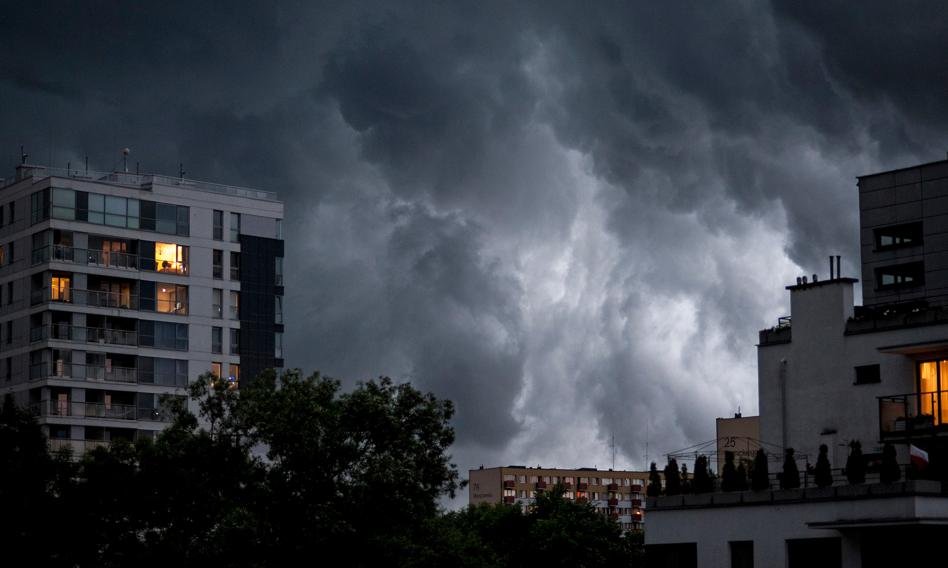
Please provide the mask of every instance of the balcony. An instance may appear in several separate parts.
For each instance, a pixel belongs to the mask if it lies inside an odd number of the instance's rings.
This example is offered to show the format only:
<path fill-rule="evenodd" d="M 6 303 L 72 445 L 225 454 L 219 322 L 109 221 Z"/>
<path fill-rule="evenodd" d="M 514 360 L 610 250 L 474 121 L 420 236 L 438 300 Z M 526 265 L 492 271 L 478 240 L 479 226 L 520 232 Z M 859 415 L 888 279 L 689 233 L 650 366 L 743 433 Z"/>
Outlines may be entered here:
<path fill-rule="evenodd" d="M 133 254 L 72 247 L 61 245 L 49 245 L 32 251 L 32 264 L 36 265 L 48 262 L 58 262 L 127 270 L 139 270 L 139 257 Z"/>
<path fill-rule="evenodd" d="M 588 489 L 588 483 L 584 482 L 581 482 L 577 483 L 577 490 L 580 491 L 587 491 Z"/>
<path fill-rule="evenodd" d="M 514 504 L 516 498 L 513 496 L 504 496 L 502 501 L 506 504 Z"/>
<path fill-rule="evenodd" d="M 171 416 L 163 409 L 139 408 L 132 404 L 126 404 L 91 402 L 81 402 L 54 400 L 46 400 L 34 403 L 29 406 L 32 415 L 39 417 L 65 417 L 119 420 L 145 420 L 167 422 L 171 421 Z"/>
<path fill-rule="evenodd" d="M 611 492 L 615 492 L 619 490 L 619 485 L 616 483 L 609 483 L 607 487 L 607 491 Z"/>
<path fill-rule="evenodd" d="M 106 440 L 91 440 L 69 439 L 60 439 L 55 438 L 47 440 L 50 452 L 56 453 L 66 451 L 71 451 L 73 457 L 77 458 L 88 452 L 100 447 L 109 448 L 112 442 Z"/>
<path fill-rule="evenodd" d="M 642 493 L 643 487 L 642 485 L 632 485 L 630 489 L 631 493 Z"/>
<path fill-rule="evenodd" d="M 642 500 L 640 499 L 635 499 L 631 500 L 631 506 L 634 508 L 641 508 L 642 504 Z"/>
<path fill-rule="evenodd" d="M 138 342 L 137 332 L 129 330 L 75 326 L 67 324 L 53 324 L 30 328 L 30 342 L 46 340 L 75 341 L 126 346 L 137 346 Z"/>
<path fill-rule="evenodd" d="M 513 489 L 515 485 L 515 481 L 513 480 L 504 480 L 503 483 L 503 488 L 506 489 Z"/>
<path fill-rule="evenodd" d="M 880 438 L 889 440 L 896 439 L 906 439 L 922 436 L 935 436 L 948 432 L 948 390 L 921 393 L 912 393 L 879 397 L 879 414 Z"/>
<path fill-rule="evenodd" d="M 547 482 L 541 480 L 541 481 L 536 482 L 535 486 L 537 490 L 545 490 L 547 487 Z"/>
<path fill-rule="evenodd" d="M 53 298 L 49 287 L 42 290 L 37 290 L 30 293 L 33 305 L 46 302 L 55 302 L 90 307 L 113 308 L 137 310 L 139 306 L 138 296 L 125 292 L 114 292 L 97 290 L 69 289 L 58 293 Z"/>
<path fill-rule="evenodd" d="M 37 379 L 47 378 L 109 382 L 127 384 L 137 384 L 139 380 L 138 370 L 134 368 L 112 366 L 81 364 L 64 362 L 50 363 L 31 364 L 30 371 L 30 379 Z"/>
<path fill-rule="evenodd" d="M 611 507 L 618 507 L 619 500 L 616 498 L 610 498 L 608 501 L 608 506 Z"/>

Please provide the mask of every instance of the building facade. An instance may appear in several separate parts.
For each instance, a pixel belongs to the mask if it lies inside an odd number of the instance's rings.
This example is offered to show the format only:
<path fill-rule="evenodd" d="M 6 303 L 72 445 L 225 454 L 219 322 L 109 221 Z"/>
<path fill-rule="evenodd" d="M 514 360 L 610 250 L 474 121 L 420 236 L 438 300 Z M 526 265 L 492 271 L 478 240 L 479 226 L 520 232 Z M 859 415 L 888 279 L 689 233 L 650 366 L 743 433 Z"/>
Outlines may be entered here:
<path fill-rule="evenodd" d="M 716 444 L 717 470 L 718 476 L 722 475 L 727 452 L 733 452 L 736 462 L 752 462 L 756 452 L 759 447 L 760 433 L 759 416 L 743 416 L 737 412 L 733 418 L 716 418 Z"/>
<path fill-rule="evenodd" d="M 619 522 L 623 530 L 638 530 L 644 527 L 644 493 L 648 480 L 648 472 L 601 470 L 594 468 L 564 469 L 552 468 L 531 468 L 524 466 L 508 466 L 473 470 L 469 471 L 469 503 L 473 505 L 484 503 L 518 504 L 527 507 L 535 501 L 537 494 L 550 489 L 559 483 L 563 485 L 566 498 L 580 502 L 588 502 L 605 515 L 610 515 Z"/>
<path fill-rule="evenodd" d="M 801 488 L 753 491 L 662 497 L 650 502 L 650 528 L 645 539 L 655 564 L 667 566 L 882 566 L 939 553 L 939 541 L 948 534 L 948 502 L 941 483 L 948 459 L 948 221 L 948 160 L 859 177 L 863 306 L 855 305 L 854 278 L 840 277 L 838 257 L 830 259 L 830 278 L 802 278 L 789 287 L 791 315 L 759 333 L 758 374 L 760 440 L 780 449 L 794 448 L 801 472 L 815 464 L 821 445 L 825 445 L 834 476 L 831 486 L 818 487 L 804 474 Z M 861 444 L 869 474 L 865 483 L 850 484 L 843 473 L 853 440 Z M 902 480 L 884 484 L 872 465 L 879 462 L 885 443 L 895 448 Z M 929 453 L 931 465 L 922 472 L 908 467 L 910 444 Z"/>
<path fill-rule="evenodd" d="M 46 431 L 53 449 L 68 448 L 78 452 L 116 440 L 150 437 L 165 426 L 169 417 L 160 404 L 161 395 L 186 396 L 186 386 L 208 371 L 239 384 L 267 368 L 283 367 L 283 275 L 282 204 L 269 192 L 155 175 L 61 171 L 39 166 L 20 165 L 13 180 L 0 187 L 0 392 L 9 393 L 34 412 Z"/>

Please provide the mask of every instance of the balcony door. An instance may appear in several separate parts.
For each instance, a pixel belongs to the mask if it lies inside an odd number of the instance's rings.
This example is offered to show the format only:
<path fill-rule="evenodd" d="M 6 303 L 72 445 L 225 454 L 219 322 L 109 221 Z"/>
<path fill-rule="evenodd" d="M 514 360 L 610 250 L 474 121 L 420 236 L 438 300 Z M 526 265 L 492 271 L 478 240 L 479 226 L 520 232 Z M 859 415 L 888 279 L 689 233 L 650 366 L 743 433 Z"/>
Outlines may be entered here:
<path fill-rule="evenodd" d="M 919 406 L 919 414 L 932 417 L 934 425 L 948 424 L 948 360 L 944 359 L 936 361 L 927 361 L 919 363 L 918 382 Z"/>

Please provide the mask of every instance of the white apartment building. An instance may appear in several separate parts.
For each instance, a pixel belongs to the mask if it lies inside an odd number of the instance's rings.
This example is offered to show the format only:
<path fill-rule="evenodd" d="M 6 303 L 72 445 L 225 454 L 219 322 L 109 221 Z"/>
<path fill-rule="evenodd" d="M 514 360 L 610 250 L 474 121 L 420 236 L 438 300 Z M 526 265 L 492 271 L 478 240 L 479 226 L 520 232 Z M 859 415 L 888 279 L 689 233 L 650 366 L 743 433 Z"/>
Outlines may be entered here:
<path fill-rule="evenodd" d="M 854 305 L 854 279 L 839 277 L 839 259 L 831 259 L 830 278 L 821 279 L 815 275 L 788 287 L 792 314 L 773 328 L 760 331 L 758 350 L 759 427 L 761 442 L 792 449 L 812 465 L 822 444 L 826 445 L 831 466 L 837 470 L 832 486 L 820 487 L 805 483 L 802 488 L 661 497 L 649 500 L 649 528 L 646 539 L 651 565 L 717 567 L 892 566 L 940 556 L 940 539 L 948 535 L 948 501 L 941 482 L 948 470 L 948 160 L 859 177 L 863 305 Z M 896 483 L 881 483 L 872 470 L 886 442 L 895 445 L 899 464 L 907 464 L 910 444 L 927 451 L 932 461 L 928 469 Z M 841 474 L 853 439 L 861 442 L 870 473 L 866 483 L 850 485 Z"/>
<path fill-rule="evenodd" d="M 0 393 L 10 393 L 38 417 L 54 450 L 69 447 L 76 453 L 115 440 L 154 436 L 169 420 L 158 401 L 162 395 L 184 396 L 188 384 L 207 371 L 236 382 L 251 379 L 264 369 L 283 367 L 283 204 L 270 192 L 156 175 L 68 171 L 24 164 L 17 168 L 15 179 L 0 184 Z"/>

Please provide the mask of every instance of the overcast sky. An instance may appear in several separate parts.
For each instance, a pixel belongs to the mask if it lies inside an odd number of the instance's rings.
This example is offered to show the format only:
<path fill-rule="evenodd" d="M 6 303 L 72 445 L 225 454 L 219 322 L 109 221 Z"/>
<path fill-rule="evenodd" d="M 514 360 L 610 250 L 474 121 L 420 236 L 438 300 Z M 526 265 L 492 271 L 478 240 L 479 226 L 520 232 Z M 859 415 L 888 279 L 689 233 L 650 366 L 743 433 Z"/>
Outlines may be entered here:
<path fill-rule="evenodd" d="M 616 435 L 616 467 L 645 467 L 646 442 L 649 459 L 714 437 L 714 417 L 756 412 L 756 334 L 789 310 L 785 286 L 802 273 L 827 275 L 828 254 L 842 254 L 845 275 L 858 275 L 856 175 L 945 157 L 948 116 L 948 17 L 944 2 L 726 2 L 412 2 L 235 2 L 89 2 L 3 1 L 0 7 L 0 163 L 9 177 L 24 143 L 34 162 L 64 167 L 88 156 L 93 169 L 117 168 L 123 146 L 144 171 L 175 174 L 181 161 L 189 177 L 275 190 L 286 203 L 288 365 L 336 376 L 348 384 L 385 374 L 457 402 L 455 459 L 460 468 L 516 463 L 549 466 L 611 466 L 610 437 Z"/>

